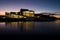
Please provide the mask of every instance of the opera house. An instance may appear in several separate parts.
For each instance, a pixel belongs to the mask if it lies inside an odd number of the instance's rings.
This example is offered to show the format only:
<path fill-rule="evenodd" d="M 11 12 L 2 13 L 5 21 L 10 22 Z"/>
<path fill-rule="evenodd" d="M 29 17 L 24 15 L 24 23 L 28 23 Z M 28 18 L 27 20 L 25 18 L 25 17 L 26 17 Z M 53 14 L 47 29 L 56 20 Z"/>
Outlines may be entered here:
<path fill-rule="evenodd" d="M 57 17 L 48 13 L 46 14 L 47 13 L 42 14 L 44 13 L 34 14 L 36 13 L 32 10 L 26 9 L 20 9 L 20 11 L 18 12 L 8 12 L 10 13 L 6 12 L 5 13 L 5 17 L 3 18 L 2 16 L 2 21 L 46 21 L 55 20 L 56 18 Z"/>
<path fill-rule="evenodd" d="M 34 11 L 32 10 L 25 9 L 21 9 L 20 12 L 9 12 L 11 13 L 6 12 L 5 15 L 6 17 L 11 18 L 23 18 L 34 17 Z"/>

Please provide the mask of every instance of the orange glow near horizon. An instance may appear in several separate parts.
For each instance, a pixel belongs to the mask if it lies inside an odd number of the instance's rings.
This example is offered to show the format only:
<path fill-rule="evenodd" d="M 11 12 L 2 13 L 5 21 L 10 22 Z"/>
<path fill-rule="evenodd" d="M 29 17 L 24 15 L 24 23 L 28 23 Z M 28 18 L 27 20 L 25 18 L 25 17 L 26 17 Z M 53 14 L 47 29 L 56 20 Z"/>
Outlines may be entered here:
<path fill-rule="evenodd" d="M 0 11 L 0 15 L 5 15 L 5 12 Z"/>
<path fill-rule="evenodd" d="M 53 15 L 55 16 L 53 17 L 60 18 L 60 15 Z"/>

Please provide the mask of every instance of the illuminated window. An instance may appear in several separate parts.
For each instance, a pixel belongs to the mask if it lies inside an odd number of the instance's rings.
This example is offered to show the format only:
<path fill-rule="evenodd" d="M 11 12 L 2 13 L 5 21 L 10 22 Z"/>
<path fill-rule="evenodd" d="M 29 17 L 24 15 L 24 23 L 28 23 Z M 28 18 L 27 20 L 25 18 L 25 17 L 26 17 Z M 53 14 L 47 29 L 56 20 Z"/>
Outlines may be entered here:
<path fill-rule="evenodd" d="M 29 13 L 29 11 L 24 12 L 27 13 Z"/>
<path fill-rule="evenodd" d="M 29 13 L 33 13 L 35 12 L 31 12 Z"/>
<path fill-rule="evenodd" d="M 34 12 L 32 11 L 24 11 L 23 14 L 24 16 L 33 17 L 34 16 Z"/>
<path fill-rule="evenodd" d="M 26 15 L 26 13 L 23 13 L 23 15 Z"/>
<path fill-rule="evenodd" d="M 28 12 L 27 14 L 26 12 L 26 16 L 29 16 Z"/>
<path fill-rule="evenodd" d="M 23 18 L 23 16 L 19 16 L 19 18 Z"/>
<path fill-rule="evenodd" d="M 26 12 L 24 10 L 23 14 L 24 16 Z"/>

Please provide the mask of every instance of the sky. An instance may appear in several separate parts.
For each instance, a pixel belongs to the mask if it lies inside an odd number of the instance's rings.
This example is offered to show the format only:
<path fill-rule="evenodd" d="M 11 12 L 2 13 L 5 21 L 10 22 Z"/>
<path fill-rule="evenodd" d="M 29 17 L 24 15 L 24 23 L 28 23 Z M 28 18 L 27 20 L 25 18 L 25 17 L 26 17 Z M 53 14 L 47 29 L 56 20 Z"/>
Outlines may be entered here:
<path fill-rule="evenodd" d="M 0 15 L 5 15 L 4 12 L 12 12 L 10 11 L 15 12 L 13 11 L 17 12 L 20 11 L 21 8 L 33 10 L 37 13 L 44 12 L 60 12 L 60 0 L 0 0 Z"/>

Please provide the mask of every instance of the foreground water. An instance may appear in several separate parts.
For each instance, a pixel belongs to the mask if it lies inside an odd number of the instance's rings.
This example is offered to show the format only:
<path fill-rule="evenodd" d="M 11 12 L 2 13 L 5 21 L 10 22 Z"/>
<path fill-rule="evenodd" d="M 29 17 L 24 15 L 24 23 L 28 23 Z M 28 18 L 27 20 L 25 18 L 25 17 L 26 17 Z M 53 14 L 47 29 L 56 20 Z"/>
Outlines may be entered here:
<path fill-rule="evenodd" d="M 46 34 L 44 35 L 49 34 L 47 35 L 51 34 L 49 35 L 54 34 L 52 35 L 56 34 L 60 34 L 60 20 L 55 20 L 57 21 L 45 22 L 36 22 L 30 21 L 22 22 L 24 21 L 20 22 L 22 21 L 18 22 L 0 22 L 0 34 L 7 34 L 5 33 L 10 34 L 17 34 L 15 35 L 19 34 L 17 35 L 22 34 L 41 34 L 39 35 L 44 34 L 42 35 Z"/>

